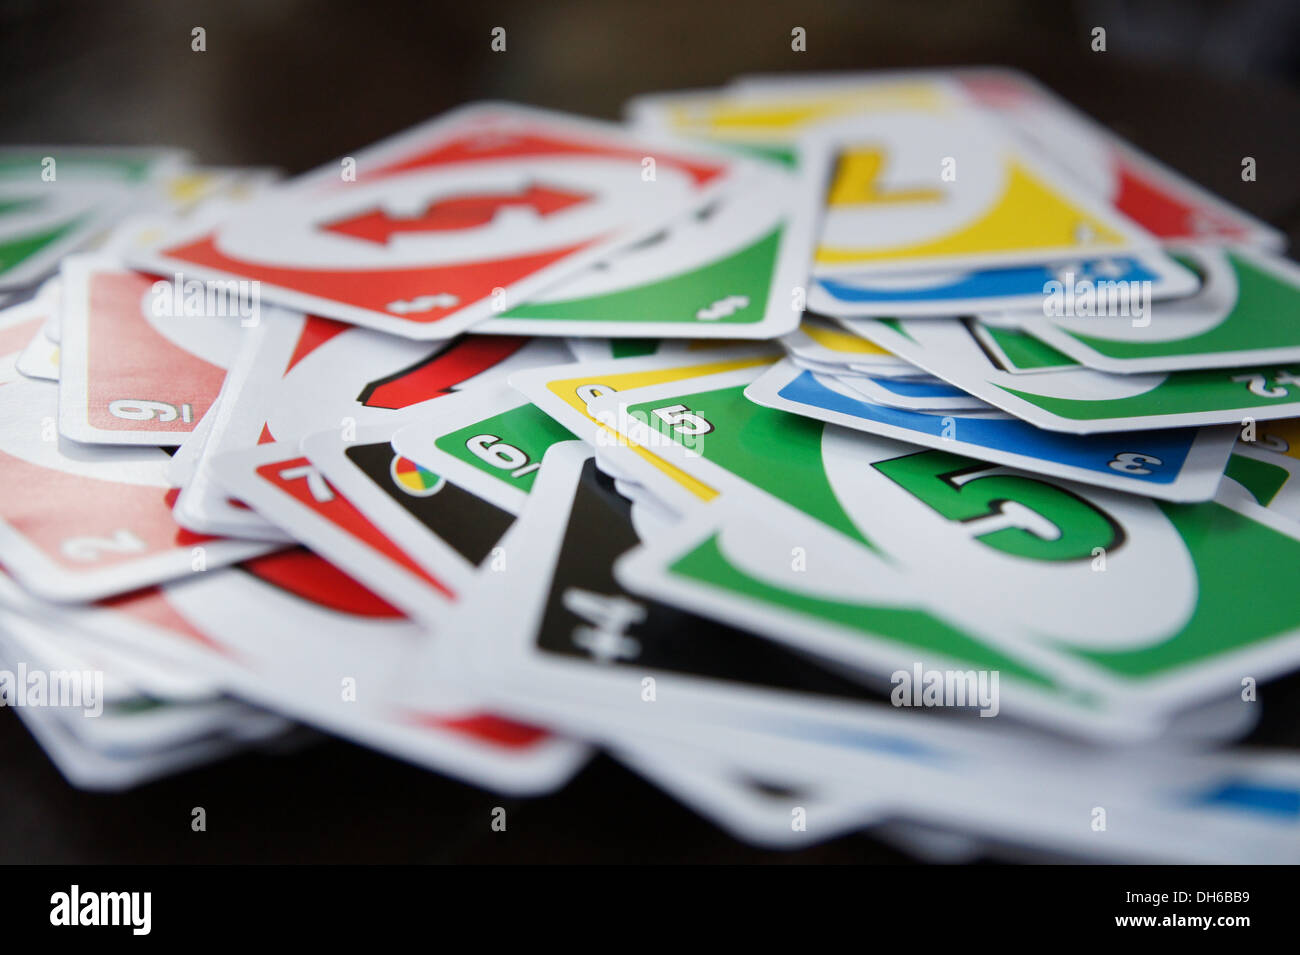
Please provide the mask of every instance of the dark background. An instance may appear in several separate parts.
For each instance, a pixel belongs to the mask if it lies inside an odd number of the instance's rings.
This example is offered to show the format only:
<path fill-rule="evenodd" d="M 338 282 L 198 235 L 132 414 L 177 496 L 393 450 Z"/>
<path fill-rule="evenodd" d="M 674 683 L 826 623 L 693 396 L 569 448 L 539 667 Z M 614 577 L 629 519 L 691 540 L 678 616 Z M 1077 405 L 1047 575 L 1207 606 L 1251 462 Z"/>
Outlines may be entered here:
<path fill-rule="evenodd" d="M 1300 3 L 1295 0 L 1048 2 L 1013 0 L 910 0 L 901 3 L 662 0 L 599 4 L 559 0 L 449 4 L 315 3 L 304 0 L 226 0 L 220 2 L 0 0 L 0 144 L 170 144 L 189 148 L 200 163 L 270 165 L 301 172 L 468 100 L 497 97 L 614 119 L 627 97 L 650 90 L 718 86 L 738 73 L 1002 64 L 1026 70 L 1139 146 L 1227 199 L 1300 239 Z M 118 796 L 81 793 L 66 785 L 12 713 L 0 712 L 0 862 L 227 862 L 904 861 L 904 857 L 865 836 L 850 836 L 800 853 L 768 853 L 739 844 L 603 757 L 555 796 L 523 802 L 503 799 L 333 740 L 289 755 L 251 754 Z M 490 832 L 490 811 L 497 804 L 509 809 L 508 832 Z M 209 832 L 190 832 L 190 809 L 207 808 Z M 791 52 L 790 32 L 797 25 L 807 30 L 807 52 Z M 1257 159 L 1257 182 L 1240 181 L 1241 158 Z M 207 52 L 191 52 L 190 30 L 207 30 Z M 490 51 L 491 30 L 507 29 L 507 52 Z M 1089 49 L 1096 25 L 1107 29 L 1107 52 Z"/>

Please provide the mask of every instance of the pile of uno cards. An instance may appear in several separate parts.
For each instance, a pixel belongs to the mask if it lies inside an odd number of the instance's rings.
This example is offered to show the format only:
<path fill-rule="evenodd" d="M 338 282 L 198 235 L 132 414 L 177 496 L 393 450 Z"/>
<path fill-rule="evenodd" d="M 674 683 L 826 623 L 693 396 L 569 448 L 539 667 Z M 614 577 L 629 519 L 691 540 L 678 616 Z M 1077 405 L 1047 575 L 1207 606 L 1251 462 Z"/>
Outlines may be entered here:
<path fill-rule="evenodd" d="M 1300 267 L 1281 256 L 1281 234 L 1193 185 L 1019 73 L 978 70 L 742 78 L 721 89 L 638 96 L 619 125 L 502 103 L 471 104 L 287 181 L 268 170 L 203 168 L 163 149 L 13 148 L 0 153 L 0 692 L 73 784 L 120 789 L 246 748 L 293 745 L 323 730 L 493 791 L 523 796 L 557 789 L 600 749 L 744 840 L 790 848 L 865 829 L 923 859 L 1054 858 L 1108 861 L 1279 862 L 1300 860 L 1300 757 L 1294 732 L 1300 645 Z"/>

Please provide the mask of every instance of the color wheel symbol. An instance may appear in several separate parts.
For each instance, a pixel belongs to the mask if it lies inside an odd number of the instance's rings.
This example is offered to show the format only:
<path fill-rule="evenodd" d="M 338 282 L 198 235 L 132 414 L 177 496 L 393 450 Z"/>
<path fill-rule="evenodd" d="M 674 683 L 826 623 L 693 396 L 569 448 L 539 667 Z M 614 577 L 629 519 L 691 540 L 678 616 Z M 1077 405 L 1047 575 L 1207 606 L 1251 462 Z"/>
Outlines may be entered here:
<path fill-rule="evenodd" d="M 413 496 L 426 497 L 437 493 L 445 483 L 445 479 L 424 468 L 407 458 L 398 455 L 393 458 L 390 469 L 393 482 L 405 492 Z"/>

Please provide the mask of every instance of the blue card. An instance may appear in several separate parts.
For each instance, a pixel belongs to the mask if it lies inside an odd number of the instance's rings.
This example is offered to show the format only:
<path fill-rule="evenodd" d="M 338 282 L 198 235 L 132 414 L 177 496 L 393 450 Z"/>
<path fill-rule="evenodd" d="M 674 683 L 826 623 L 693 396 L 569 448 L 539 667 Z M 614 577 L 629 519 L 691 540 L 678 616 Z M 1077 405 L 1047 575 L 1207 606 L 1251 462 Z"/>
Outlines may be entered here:
<path fill-rule="evenodd" d="M 1237 434 L 1234 427 L 1185 428 L 1087 435 L 1076 435 L 1047 431 L 998 410 L 956 410 L 920 411 L 891 407 L 873 401 L 831 378 L 802 369 L 787 360 L 779 363 L 748 386 L 745 396 L 760 404 L 845 427 L 1034 472 L 1179 502 L 1210 500 L 1216 492 Z"/>

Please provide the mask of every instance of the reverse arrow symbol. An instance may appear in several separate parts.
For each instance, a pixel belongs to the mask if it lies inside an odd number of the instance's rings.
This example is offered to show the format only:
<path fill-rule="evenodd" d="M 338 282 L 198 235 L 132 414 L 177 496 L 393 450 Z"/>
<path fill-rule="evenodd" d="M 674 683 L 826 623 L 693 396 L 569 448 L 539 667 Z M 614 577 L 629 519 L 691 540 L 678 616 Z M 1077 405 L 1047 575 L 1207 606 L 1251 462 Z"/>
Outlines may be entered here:
<path fill-rule="evenodd" d="M 477 228 L 490 224 L 503 208 L 530 208 L 539 217 L 546 217 L 589 201 L 593 196 L 534 184 L 520 193 L 486 194 L 445 198 L 433 202 L 421 213 L 412 217 L 394 217 L 380 207 L 325 224 L 320 228 L 348 237 L 383 245 L 389 243 L 395 234 L 405 232 L 444 232 Z"/>

